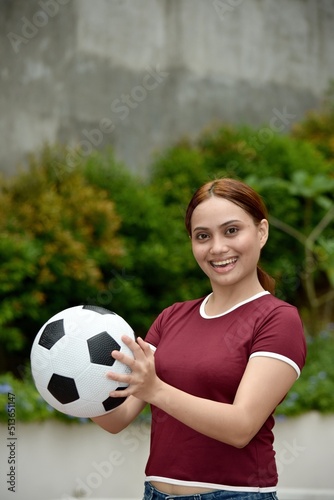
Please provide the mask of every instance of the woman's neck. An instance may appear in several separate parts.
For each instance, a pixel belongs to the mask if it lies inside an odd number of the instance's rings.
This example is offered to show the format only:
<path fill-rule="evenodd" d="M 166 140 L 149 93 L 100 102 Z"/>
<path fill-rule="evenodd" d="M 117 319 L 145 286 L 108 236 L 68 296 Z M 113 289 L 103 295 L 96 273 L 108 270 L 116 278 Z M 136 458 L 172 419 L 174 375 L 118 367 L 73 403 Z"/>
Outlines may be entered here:
<path fill-rule="evenodd" d="M 221 288 L 214 288 L 205 306 L 205 311 L 207 315 L 212 316 L 218 315 L 223 313 L 229 310 L 236 305 L 246 300 L 255 295 L 264 291 L 264 289 L 259 282 L 256 286 L 252 287 L 248 287 L 241 289 L 232 289 L 229 287 L 225 290 Z"/>

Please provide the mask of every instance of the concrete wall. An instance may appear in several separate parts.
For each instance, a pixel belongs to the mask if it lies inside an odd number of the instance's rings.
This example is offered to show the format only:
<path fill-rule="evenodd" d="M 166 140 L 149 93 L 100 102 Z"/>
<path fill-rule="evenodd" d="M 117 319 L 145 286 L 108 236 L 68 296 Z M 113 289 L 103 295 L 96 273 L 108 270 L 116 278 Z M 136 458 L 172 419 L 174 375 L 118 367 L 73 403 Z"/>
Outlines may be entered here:
<path fill-rule="evenodd" d="M 0 500 L 46 500 L 63 499 L 80 494 L 86 498 L 132 499 L 139 500 L 143 492 L 144 470 L 149 450 L 149 424 L 137 422 L 117 435 L 110 435 L 94 424 L 70 425 L 49 422 L 42 424 L 17 424 L 15 448 L 15 492 L 7 491 L 6 476 L 9 467 L 8 460 L 9 455 L 7 426 L 0 424 Z M 311 413 L 296 419 L 277 420 L 275 428 L 275 448 L 280 480 L 279 484 L 280 500 L 333 500 L 334 496 L 334 417 Z"/>
<path fill-rule="evenodd" d="M 278 115 L 282 118 L 278 127 L 283 133 L 309 109 L 317 106 L 334 73 L 334 0 L 101 0 L 1 0 L 0 5 L 0 79 L 0 171 L 9 172 L 32 151 L 38 150 L 44 141 L 69 143 L 71 147 L 80 144 L 84 154 L 107 145 L 113 146 L 118 157 L 133 170 L 144 173 L 153 154 L 185 135 L 194 137 L 206 126 L 222 122 L 262 125 Z"/>

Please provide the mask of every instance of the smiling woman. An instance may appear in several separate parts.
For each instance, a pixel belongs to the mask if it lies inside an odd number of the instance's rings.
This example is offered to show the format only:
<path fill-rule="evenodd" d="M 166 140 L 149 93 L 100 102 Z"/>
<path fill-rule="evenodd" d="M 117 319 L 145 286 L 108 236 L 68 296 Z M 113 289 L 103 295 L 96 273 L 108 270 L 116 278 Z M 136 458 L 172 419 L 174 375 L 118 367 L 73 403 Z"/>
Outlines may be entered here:
<path fill-rule="evenodd" d="M 124 336 L 124 341 L 133 352 L 133 359 L 116 350 L 112 356 L 130 367 L 132 373 L 124 375 L 109 372 L 110 379 L 129 384 L 121 393 L 128 399 L 110 415 L 94 418 L 95 422 L 110 432 L 118 432 L 127 426 L 148 402 L 152 407 L 152 421 L 150 455 L 147 464 L 144 500 L 164 500 L 175 494 L 190 499 L 215 500 L 232 499 L 263 500 L 276 499 L 277 473 L 273 443 L 274 412 L 300 374 L 305 362 L 306 347 L 301 321 L 295 308 L 273 296 L 273 280 L 257 267 L 261 251 L 268 238 L 267 212 L 259 195 L 242 182 L 230 179 L 220 179 L 204 185 L 193 195 L 186 213 L 186 226 L 191 239 L 194 258 L 210 280 L 212 292 L 206 297 L 175 304 L 162 311 L 149 330 L 145 339 L 138 338 L 136 342 Z M 120 392 L 113 391 L 111 397 L 120 397 Z"/>
<path fill-rule="evenodd" d="M 225 222 L 221 221 L 221 229 L 226 228 L 226 236 L 232 236 L 238 234 L 239 227 L 236 223 L 241 223 L 247 219 L 246 224 L 252 221 L 254 226 L 258 226 L 260 230 L 265 232 L 261 247 L 262 248 L 266 241 L 268 236 L 268 216 L 267 209 L 260 196 L 249 186 L 237 180 L 228 178 L 224 178 L 209 182 L 198 189 L 192 198 L 188 206 L 185 219 L 185 224 L 189 235 L 193 240 L 195 231 L 198 229 L 192 217 L 195 210 L 201 204 L 205 201 L 212 200 L 213 203 L 225 203 L 230 202 L 230 209 L 227 213 L 223 207 L 212 207 L 212 211 L 208 208 L 209 220 L 217 208 L 217 214 L 224 214 Z M 275 292 L 275 283 L 274 279 L 261 269 L 257 262 L 256 268 L 259 281 L 263 287 L 271 293 Z M 241 215 L 241 220 L 233 220 L 233 214 L 238 207 Z M 232 220 L 226 220 L 228 213 L 231 213 Z M 197 234 L 196 238 L 202 238 L 203 236 Z"/>
<path fill-rule="evenodd" d="M 226 186 L 224 192 L 224 184 L 235 187 L 240 183 L 231 179 L 226 179 L 203 186 L 193 197 L 193 202 L 189 206 L 186 217 L 187 229 L 191 238 L 194 257 L 205 274 L 209 277 L 213 291 L 208 307 L 213 314 L 227 310 L 236 303 L 267 288 L 270 277 L 262 271 L 258 277 L 258 265 L 260 253 L 268 238 L 268 222 L 266 218 L 267 214 L 260 197 L 247 186 L 241 185 L 243 189 L 243 197 L 240 204 L 231 201 L 232 193 L 226 198 Z M 265 278 L 262 286 L 260 278 Z M 252 203 L 246 203 L 249 197 Z M 268 291 L 274 291 L 272 287 Z"/>

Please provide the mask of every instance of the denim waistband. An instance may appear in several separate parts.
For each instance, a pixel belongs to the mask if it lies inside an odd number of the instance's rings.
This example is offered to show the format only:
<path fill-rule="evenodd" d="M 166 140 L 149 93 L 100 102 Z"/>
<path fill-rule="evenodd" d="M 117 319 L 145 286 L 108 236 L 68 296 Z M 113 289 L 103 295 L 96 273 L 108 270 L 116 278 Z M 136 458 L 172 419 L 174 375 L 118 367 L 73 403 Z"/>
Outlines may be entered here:
<path fill-rule="evenodd" d="M 158 490 L 149 482 L 145 482 L 145 491 L 143 500 L 279 500 L 275 492 L 271 493 L 265 493 L 241 492 L 222 490 L 217 490 L 212 492 L 202 493 L 204 494 L 198 493 L 190 495 L 172 495 L 164 493 Z"/>

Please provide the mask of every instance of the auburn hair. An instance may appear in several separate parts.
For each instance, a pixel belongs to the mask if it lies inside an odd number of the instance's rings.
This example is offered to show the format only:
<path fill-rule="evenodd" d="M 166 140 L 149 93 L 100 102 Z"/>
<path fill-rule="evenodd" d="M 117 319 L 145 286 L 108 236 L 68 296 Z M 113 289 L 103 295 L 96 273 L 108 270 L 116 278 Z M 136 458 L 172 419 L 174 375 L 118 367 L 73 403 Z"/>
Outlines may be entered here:
<path fill-rule="evenodd" d="M 256 226 L 263 219 L 268 219 L 268 211 L 260 195 L 248 185 L 239 180 L 228 178 L 222 178 L 208 182 L 202 186 L 195 192 L 188 205 L 185 217 L 185 226 L 190 237 L 191 235 L 191 220 L 193 212 L 198 205 L 209 198 L 214 196 L 223 198 L 241 207 L 253 220 Z M 275 293 L 275 280 L 258 265 L 257 270 L 258 278 L 263 288 L 273 294 Z"/>

